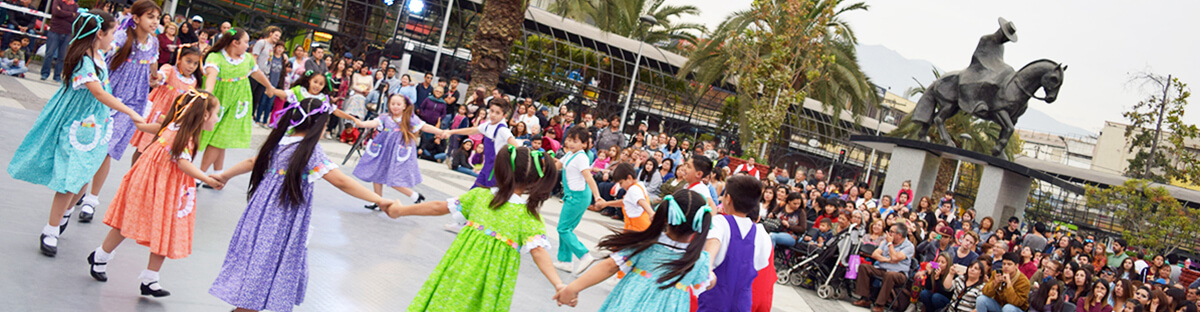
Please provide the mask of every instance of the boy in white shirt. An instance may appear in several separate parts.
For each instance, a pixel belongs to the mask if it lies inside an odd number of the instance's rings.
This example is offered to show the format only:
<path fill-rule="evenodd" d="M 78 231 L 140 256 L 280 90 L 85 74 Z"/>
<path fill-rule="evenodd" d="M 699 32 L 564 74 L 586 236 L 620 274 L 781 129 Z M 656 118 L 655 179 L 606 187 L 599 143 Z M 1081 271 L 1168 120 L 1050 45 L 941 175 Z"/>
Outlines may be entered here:
<path fill-rule="evenodd" d="M 597 203 L 597 206 L 602 207 L 621 205 L 624 217 L 624 231 L 645 231 L 649 226 L 653 217 L 653 211 L 650 206 L 648 196 L 644 186 L 636 178 L 636 170 L 632 164 L 628 163 L 619 163 L 612 173 L 612 179 L 618 182 L 618 186 L 626 190 L 623 199 Z"/>
<path fill-rule="evenodd" d="M 709 186 L 702 180 L 710 174 L 713 168 L 713 162 L 707 157 L 700 155 L 694 155 L 691 160 L 682 162 L 676 171 L 676 175 L 687 182 L 687 189 L 691 190 L 699 194 L 705 198 L 709 206 L 713 209 L 714 213 L 721 213 L 718 209 L 710 192 Z"/>

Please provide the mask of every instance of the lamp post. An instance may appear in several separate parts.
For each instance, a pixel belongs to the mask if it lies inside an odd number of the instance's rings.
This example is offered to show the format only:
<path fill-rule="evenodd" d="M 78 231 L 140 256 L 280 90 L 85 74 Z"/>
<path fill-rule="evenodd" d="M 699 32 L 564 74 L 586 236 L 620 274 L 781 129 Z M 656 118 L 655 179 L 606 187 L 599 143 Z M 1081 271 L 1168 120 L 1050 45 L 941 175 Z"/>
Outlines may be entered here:
<path fill-rule="evenodd" d="M 432 73 L 435 78 L 437 77 L 441 55 L 443 49 L 445 36 L 447 31 L 448 24 L 453 7 L 454 0 L 449 0 L 446 8 L 445 15 L 443 22 L 440 36 L 438 46 L 435 57 Z"/>
<path fill-rule="evenodd" d="M 635 85 L 640 65 L 640 60 L 642 56 L 642 50 L 646 36 L 646 34 L 643 34 L 642 39 L 639 43 L 639 47 L 637 55 L 635 59 L 635 66 L 631 78 L 626 100 L 625 99 L 624 108 L 622 114 L 621 123 L 619 128 L 622 133 L 626 124 L 626 120 L 633 95 Z M 639 18 L 639 21 L 643 24 L 650 26 L 657 24 L 657 20 L 653 16 L 644 15 Z"/>

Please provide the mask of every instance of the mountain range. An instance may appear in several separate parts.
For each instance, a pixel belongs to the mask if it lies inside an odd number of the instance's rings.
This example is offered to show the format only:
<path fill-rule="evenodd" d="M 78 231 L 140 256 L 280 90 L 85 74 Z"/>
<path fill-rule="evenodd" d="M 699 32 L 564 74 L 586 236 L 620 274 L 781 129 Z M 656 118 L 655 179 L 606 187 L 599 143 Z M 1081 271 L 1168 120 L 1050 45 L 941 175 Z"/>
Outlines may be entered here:
<path fill-rule="evenodd" d="M 872 82 L 894 94 L 904 96 L 908 89 L 918 87 L 920 83 L 926 85 L 934 80 L 933 69 L 945 74 L 946 70 L 938 68 L 929 61 L 917 59 L 910 59 L 893 50 L 881 45 L 859 44 L 857 48 L 857 54 L 860 65 Z M 1041 132 L 1082 136 L 1093 136 L 1098 134 L 1082 128 L 1063 123 L 1041 111 L 1035 106 L 1031 106 L 1017 123 L 1017 128 L 1034 131 Z M 918 101 L 915 97 L 909 100 Z"/>

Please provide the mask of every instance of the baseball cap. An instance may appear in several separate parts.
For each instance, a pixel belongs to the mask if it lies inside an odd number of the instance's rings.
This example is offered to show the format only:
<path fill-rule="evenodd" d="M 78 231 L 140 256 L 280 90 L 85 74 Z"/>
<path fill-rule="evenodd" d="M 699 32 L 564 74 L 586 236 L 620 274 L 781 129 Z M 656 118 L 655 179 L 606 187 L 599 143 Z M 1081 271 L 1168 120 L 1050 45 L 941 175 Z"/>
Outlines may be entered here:
<path fill-rule="evenodd" d="M 946 226 L 942 226 L 937 228 L 937 233 L 944 235 L 954 236 L 954 230 L 950 227 Z"/>
<path fill-rule="evenodd" d="M 203 22 L 205 22 L 204 21 L 202 17 L 198 15 L 194 15 L 191 19 L 192 21 Z"/>
<path fill-rule="evenodd" d="M 343 54 L 343 58 L 352 58 L 353 56 L 353 54 L 349 52 L 346 52 Z"/>

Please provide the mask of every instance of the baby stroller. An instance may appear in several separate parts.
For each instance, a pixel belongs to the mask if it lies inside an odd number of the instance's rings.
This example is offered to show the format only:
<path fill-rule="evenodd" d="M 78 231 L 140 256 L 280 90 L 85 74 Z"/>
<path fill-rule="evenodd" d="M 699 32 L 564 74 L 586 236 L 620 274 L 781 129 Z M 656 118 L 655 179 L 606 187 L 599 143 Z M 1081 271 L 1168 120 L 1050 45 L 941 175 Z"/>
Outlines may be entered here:
<path fill-rule="evenodd" d="M 822 246 L 799 257 L 789 257 L 796 260 L 779 259 L 784 265 L 780 266 L 778 261 L 776 266 L 781 268 L 777 273 L 777 284 L 798 286 L 812 289 L 815 285 L 818 296 L 823 299 L 836 298 L 845 298 L 849 289 L 854 288 L 853 281 L 844 278 L 845 270 L 849 264 L 848 260 L 850 255 L 857 254 L 860 246 L 861 232 L 855 229 L 856 225 L 852 225 L 848 228 L 840 232 Z M 794 254 L 803 254 L 805 246 L 796 245 L 790 251 Z"/>

